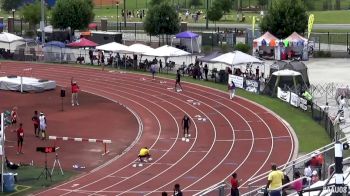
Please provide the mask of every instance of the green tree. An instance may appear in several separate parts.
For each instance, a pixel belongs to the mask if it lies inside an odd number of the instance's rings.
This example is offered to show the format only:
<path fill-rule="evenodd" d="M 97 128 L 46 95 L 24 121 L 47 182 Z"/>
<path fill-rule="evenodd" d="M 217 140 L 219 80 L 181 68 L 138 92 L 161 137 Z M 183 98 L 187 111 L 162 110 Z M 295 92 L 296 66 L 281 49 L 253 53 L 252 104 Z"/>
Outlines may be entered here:
<path fill-rule="evenodd" d="M 268 4 L 268 0 L 258 0 L 257 3 L 258 4 L 260 8 L 264 9 L 267 4 Z"/>
<path fill-rule="evenodd" d="M 314 0 L 304 0 L 304 4 L 308 11 L 309 10 L 314 10 L 315 8 L 315 4 Z"/>
<path fill-rule="evenodd" d="M 1 8 L 6 11 L 8 12 L 12 10 L 12 9 L 16 9 L 22 4 L 22 0 L 2 0 Z"/>
<path fill-rule="evenodd" d="M 300 33 L 304 33 L 307 28 L 308 22 L 308 16 L 306 10 L 304 6 L 300 0 L 276 0 L 273 5 L 273 6 L 269 8 L 267 15 L 265 16 L 260 24 L 261 30 L 264 32 L 268 31 L 270 32 L 279 38 L 284 38 L 288 36 L 295 31 L 295 32 Z"/>
<path fill-rule="evenodd" d="M 150 8 L 144 22 L 144 29 L 148 34 L 153 36 L 162 35 L 171 35 L 179 32 L 180 26 L 180 21 L 178 15 L 173 7 L 172 7 L 167 3 L 165 2 L 159 5 L 155 5 Z"/>
<path fill-rule="evenodd" d="M 207 14 L 208 20 L 212 21 L 216 23 L 216 21 L 218 21 L 222 18 L 223 14 L 223 11 L 221 6 L 219 5 L 221 4 L 216 3 L 215 4 L 216 0 L 211 8 L 210 6 L 210 9 L 209 9 Z"/>
<path fill-rule="evenodd" d="M 202 5 L 202 1 L 200 0 L 190 0 L 190 6 L 192 6 L 196 7 Z"/>
<path fill-rule="evenodd" d="M 227 14 L 228 13 L 229 13 L 231 9 L 232 11 L 233 5 L 233 0 L 215 0 L 214 5 L 215 7 L 216 2 L 219 6 L 220 5 L 222 11 Z"/>
<path fill-rule="evenodd" d="M 75 30 L 79 30 L 87 28 L 88 24 L 92 22 L 94 18 L 93 7 L 92 8 L 93 5 L 90 0 L 86 1 L 87 0 L 58 0 L 55 6 L 52 10 L 52 25 L 56 28 L 65 29 L 69 27 L 74 31 Z"/>
<path fill-rule="evenodd" d="M 162 4 L 162 3 L 166 1 L 164 0 L 151 0 L 150 4 L 151 8 L 153 6 Z"/>
<path fill-rule="evenodd" d="M 41 17 L 41 4 L 40 0 L 36 0 L 34 3 L 28 4 L 22 7 L 20 11 L 24 21 L 29 23 L 30 30 L 35 30 L 36 25 L 40 23 Z M 44 13 L 47 13 L 47 11 L 44 11 Z"/>

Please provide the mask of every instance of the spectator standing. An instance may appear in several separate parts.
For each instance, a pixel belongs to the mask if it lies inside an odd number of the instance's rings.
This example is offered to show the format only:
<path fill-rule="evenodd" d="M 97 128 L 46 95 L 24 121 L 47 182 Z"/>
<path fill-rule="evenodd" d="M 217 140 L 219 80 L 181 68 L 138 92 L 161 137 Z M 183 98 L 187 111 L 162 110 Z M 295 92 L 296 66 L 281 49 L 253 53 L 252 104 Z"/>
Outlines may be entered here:
<path fill-rule="evenodd" d="M 91 48 L 89 51 L 89 56 L 91 64 L 92 66 L 93 64 L 93 51 Z"/>
<path fill-rule="evenodd" d="M 39 125 L 40 121 L 39 123 L 38 111 L 34 111 L 34 116 L 33 114 L 32 120 L 34 127 L 34 135 L 37 137 L 39 137 L 39 132 L 40 134 L 39 129 Z"/>
<path fill-rule="evenodd" d="M 232 80 L 230 84 L 229 82 L 228 88 L 229 92 L 229 96 L 231 100 L 234 98 L 235 94 L 235 85 L 233 81 Z"/>
<path fill-rule="evenodd" d="M 239 181 L 237 179 L 237 173 L 233 173 L 232 175 L 231 182 L 231 196 L 239 196 L 239 188 L 238 190 L 239 185 Z"/>
<path fill-rule="evenodd" d="M 208 66 L 206 63 L 204 67 L 203 70 L 204 68 L 205 80 L 208 80 L 208 73 L 209 71 Z"/>
<path fill-rule="evenodd" d="M 282 171 L 278 170 L 276 165 L 272 165 L 271 169 L 272 169 L 268 176 L 268 181 L 266 187 L 270 192 L 270 196 L 281 196 L 281 191 L 280 187 L 282 186 L 282 182 L 284 178 L 284 175 Z"/>
<path fill-rule="evenodd" d="M 160 58 L 159 63 L 159 73 L 161 73 L 163 68 L 162 62 Z"/>
<path fill-rule="evenodd" d="M 41 112 L 39 117 L 40 127 L 41 136 L 43 140 L 46 139 L 46 133 L 47 125 L 47 121 L 45 116 L 43 112 Z"/>
<path fill-rule="evenodd" d="M 308 178 L 309 179 L 304 179 L 303 184 L 306 185 L 307 185 L 307 184 L 311 178 L 312 176 L 312 171 L 310 163 L 310 161 L 309 161 L 305 163 L 304 174 L 304 176 Z"/>
<path fill-rule="evenodd" d="M 152 64 L 150 70 L 152 75 L 152 79 L 155 80 L 156 66 L 155 62 L 152 62 Z"/>
<path fill-rule="evenodd" d="M 105 52 L 101 51 L 101 62 L 102 70 L 104 70 L 105 64 L 105 58 L 104 53 Z"/>
<path fill-rule="evenodd" d="M 23 146 L 24 132 L 22 125 L 24 124 L 20 123 L 19 126 L 19 128 L 17 130 L 17 142 L 18 146 L 17 150 L 17 154 L 21 154 L 19 153 L 23 154 L 22 149 Z"/>
<path fill-rule="evenodd" d="M 180 185 L 179 184 L 175 184 L 174 187 L 174 191 L 173 195 L 176 196 L 183 196 L 183 194 L 180 188 Z"/>
<path fill-rule="evenodd" d="M 73 80 L 73 76 L 71 79 L 71 91 L 72 95 L 71 100 L 72 106 L 76 105 L 79 106 L 78 99 L 78 94 L 80 89 L 76 81 Z"/>

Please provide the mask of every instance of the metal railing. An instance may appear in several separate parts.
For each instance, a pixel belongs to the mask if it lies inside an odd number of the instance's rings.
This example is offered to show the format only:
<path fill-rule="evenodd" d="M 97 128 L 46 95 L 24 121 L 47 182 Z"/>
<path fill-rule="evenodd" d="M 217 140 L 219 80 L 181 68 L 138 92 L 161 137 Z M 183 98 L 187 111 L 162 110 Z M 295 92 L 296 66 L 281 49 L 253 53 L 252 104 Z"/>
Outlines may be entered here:
<path fill-rule="evenodd" d="M 334 148 L 334 146 L 335 142 L 333 142 L 329 144 L 316 150 L 298 158 L 292 161 L 277 167 L 283 171 L 287 171 L 287 169 L 291 169 L 294 170 L 296 165 L 308 161 L 315 152 L 322 153 L 326 152 Z M 252 187 L 254 187 L 254 184 L 266 179 L 266 177 L 270 171 L 268 171 L 253 177 L 247 181 L 248 186 L 248 190 Z M 339 142 L 343 143 L 347 142 L 350 137 L 346 137 L 339 139 Z M 259 188 L 256 188 L 248 192 L 249 193 L 258 192 L 256 191 L 260 190 L 260 185 Z M 246 193 L 242 195 L 247 195 L 247 193 Z"/>
<path fill-rule="evenodd" d="M 224 181 L 216 184 L 215 184 L 208 188 L 202 191 L 192 195 L 195 196 L 203 196 L 215 191 L 216 191 L 220 192 L 218 194 L 219 196 L 223 196 L 227 194 L 225 194 L 225 189 L 228 185 Z"/>

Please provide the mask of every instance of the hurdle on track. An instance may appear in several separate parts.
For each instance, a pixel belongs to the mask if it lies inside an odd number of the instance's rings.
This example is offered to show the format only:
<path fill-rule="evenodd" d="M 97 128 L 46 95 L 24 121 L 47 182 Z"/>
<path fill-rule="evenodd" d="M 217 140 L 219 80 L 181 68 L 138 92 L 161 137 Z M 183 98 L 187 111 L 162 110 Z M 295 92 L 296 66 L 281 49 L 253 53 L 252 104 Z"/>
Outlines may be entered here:
<path fill-rule="evenodd" d="M 19 76 L 28 77 L 33 77 L 33 69 L 31 68 L 25 68 L 24 70 L 23 68 L 21 75 Z"/>
<path fill-rule="evenodd" d="M 56 141 L 60 140 L 63 141 L 68 141 L 83 142 L 98 143 L 102 143 L 104 147 L 104 153 L 102 155 L 109 153 L 109 150 L 107 148 L 107 144 L 111 144 L 113 142 L 110 140 L 94 139 L 80 138 L 64 137 L 53 136 L 49 136 L 49 140 L 54 140 L 55 142 L 55 147 L 56 145 Z"/>

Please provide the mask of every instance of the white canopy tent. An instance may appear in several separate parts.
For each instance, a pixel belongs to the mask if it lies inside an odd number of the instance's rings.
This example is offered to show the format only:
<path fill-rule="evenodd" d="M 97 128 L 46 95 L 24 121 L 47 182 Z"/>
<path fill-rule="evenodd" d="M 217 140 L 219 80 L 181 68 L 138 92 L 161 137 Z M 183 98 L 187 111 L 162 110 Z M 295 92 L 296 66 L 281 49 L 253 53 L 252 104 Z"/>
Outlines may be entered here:
<path fill-rule="evenodd" d="M 44 32 L 47 33 L 53 33 L 53 26 L 51 25 L 46 26 L 44 28 Z M 41 31 L 40 27 L 39 29 L 37 29 L 38 32 L 42 32 Z"/>
<path fill-rule="evenodd" d="M 153 50 L 143 54 L 144 55 L 148 56 L 165 57 L 174 57 L 190 55 L 190 53 L 185 51 L 168 45 L 163 45 L 165 46 L 162 46 Z"/>
<path fill-rule="evenodd" d="M 154 50 L 152 47 L 141 44 L 134 44 L 132 45 L 127 47 L 124 52 L 127 53 L 139 54 L 143 54 L 151 52 L 155 51 Z"/>
<path fill-rule="evenodd" d="M 122 44 L 120 44 L 116 42 L 112 42 L 107 44 L 101 45 L 96 47 L 96 49 L 105 51 L 116 52 L 121 52 L 126 51 L 129 47 Z"/>
<path fill-rule="evenodd" d="M 262 63 L 264 62 L 252 56 L 242 52 L 238 51 L 234 51 L 232 52 L 226 53 L 215 58 L 210 60 L 211 62 L 216 63 L 222 63 L 233 66 L 241 64 L 256 63 Z"/>
<path fill-rule="evenodd" d="M 0 35 L 0 47 L 7 49 L 12 50 L 16 49 L 17 45 L 24 44 L 22 43 L 26 41 L 23 38 L 13 34 L 5 32 L 4 32 L 0 33 Z M 17 44 L 12 44 L 15 42 L 20 42 Z M 1 43 L 3 43 L 6 45 L 2 45 Z M 8 44 L 8 49 L 7 47 Z M 11 47 L 12 45 L 12 49 Z"/>
<path fill-rule="evenodd" d="M 143 55 L 148 56 L 163 57 L 164 59 L 165 64 L 167 64 L 167 61 L 169 57 L 177 57 L 190 55 L 191 53 L 185 51 L 168 45 L 164 45 L 164 46 L 159 47 L 153 50 L 143 54 Z M 167 72 L 168 70 L 168 65 L 167 67 Z"/>

